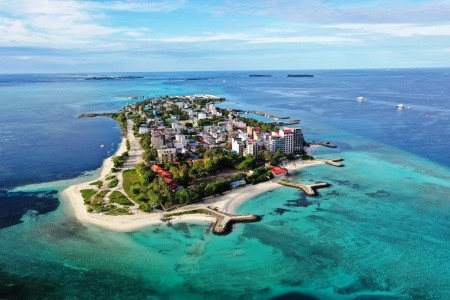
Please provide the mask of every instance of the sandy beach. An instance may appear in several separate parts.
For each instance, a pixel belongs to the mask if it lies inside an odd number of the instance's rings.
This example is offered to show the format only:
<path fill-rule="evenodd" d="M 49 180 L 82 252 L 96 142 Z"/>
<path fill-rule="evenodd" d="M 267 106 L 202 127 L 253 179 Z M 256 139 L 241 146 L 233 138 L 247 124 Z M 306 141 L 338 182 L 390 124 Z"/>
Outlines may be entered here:
<path fill-rule="evenodd" d="M 80 190 L 92 188 L 90 181 L 70 186 L 61 192 L 62 198 L 69 202 L 75 216 L 83 223 L 90 223 L 110 230 L 127 232 L 137 230 L 152 225 L 161 224 L 162 212 L 146 213 L 134 208 L 133 215 L 126 215 L 112 216 L 100 213 L 89 213 L 86 208 Z M 227 213 L 234 214 L 242 203 L 264 192 L 282 187 L 273 180 L 253 185 L 248 185 L 228 192 L 220 196 L 211 197 L 200 203 L 187 206 L 182 209 L 193 208 L 198 208 L 205 205 L 217 208 L 220 211 Z M 113 166 L 112 157 L 121 154 L 126 151 L 126 139 L 124 138 L 115 154 L 104 161 L 101 170 L 99 178 L 93 180 L 103 180 L 109 173 Z M 211 222 L 215 219 L 207 215 L 197 214 L 187 214 L 171 218 L 171 222 Z M 305 161 L 301 162 L 290 163 L 284 166 L 292 174 L 300 169 L 324 163 L 321 161 Z"/>

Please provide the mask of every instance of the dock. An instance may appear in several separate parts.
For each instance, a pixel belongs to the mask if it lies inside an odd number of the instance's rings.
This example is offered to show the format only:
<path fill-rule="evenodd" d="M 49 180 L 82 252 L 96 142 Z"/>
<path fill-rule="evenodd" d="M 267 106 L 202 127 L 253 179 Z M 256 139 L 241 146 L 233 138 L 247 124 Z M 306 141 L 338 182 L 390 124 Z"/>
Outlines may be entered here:
<path fill-rule="evenodd" d="M 331 165 L 337 167 L 342 167 L 345 165 L 339 162 L 343 161 L 343 159 L 341 158 L 335 158 L 335 159 L 319 160 L 329 165 Z"/>
<path fill-rule="evenodd" d="M 218 211 L 208 206 L 203 206 L 200 208 L 193 208 L 186 210 L 184 210 L 170 214 L 164 214 L 161 218 L 161 220 L 166 221 L 170 220 L 171 216 L 182 214 L 187 214 L 191 213 L 193 214 L 200 213 L 208 215 L 216 219 L 213 228 L 213 233 L 217 235 L 223 235 L 227 234 L 231 232 L 232 224 L 238 223 L 257 222 L 262 218 L 260 216 L 251 214 L 241 215 L 233 215 Z"/>
<path fill-rule="evenodd" d="M 281 179 L 283 180 L 278 181 L 278 183 L 285 186 L 294 187 L 302 190 L 309 196 L 317 196 L 316 189 L 330 186 L 330 184 L 324 182 L 307 185 L 308 184 L 302 184 L 291 181 L 285 179 Z"/>

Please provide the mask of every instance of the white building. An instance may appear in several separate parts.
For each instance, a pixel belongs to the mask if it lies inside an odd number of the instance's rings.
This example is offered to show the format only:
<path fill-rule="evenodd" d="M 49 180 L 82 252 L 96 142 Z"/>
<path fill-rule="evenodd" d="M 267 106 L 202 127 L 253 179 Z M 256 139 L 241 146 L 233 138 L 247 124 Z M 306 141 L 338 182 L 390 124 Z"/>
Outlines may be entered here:
<path fill-rule="evenodd" d="M 245 149 L 245 154 L 249 154 L 252 155 L 256 157 L 258 154 L 258 142 L 254 140 L 247 140 L 247 147 Z"/>
<path fill-rule="evenodd" d="M 240 155 L 243 155 L 244 150 L 244 146 L 241 139 L 237 138 L 232 138 L 232 151 L 235 152 Z"/>
<path fill-rule="evenodd" d="M 237 187 L 246 185 L 246 181 L 243 179 L 239 179 L 241 180 L 237 180 L 230 182 L 230 188 L 233 189 L 237 188 Z"/>
<path fill-rule="evenodd" d="M 138 131 L 140 135 L 141 134 L 144 134 L 148 132 L 149 132 L 149 130 L 148 126 L 144 124 L 145 125 L 142 125 L 140 126 Z"/>
<path fill-rule="evenodd" d="M 202 112 L 198 113 L 198 120 L 204 119 L 208 118 L 207 117 L 206 113 Z"/>

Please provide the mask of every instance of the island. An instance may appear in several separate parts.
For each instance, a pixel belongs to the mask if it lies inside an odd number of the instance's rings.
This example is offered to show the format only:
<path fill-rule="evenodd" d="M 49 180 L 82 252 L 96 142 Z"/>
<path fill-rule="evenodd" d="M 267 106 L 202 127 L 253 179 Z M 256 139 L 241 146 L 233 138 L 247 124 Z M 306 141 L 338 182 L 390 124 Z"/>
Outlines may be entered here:
<path fill-rule="evenodd" d="M 288 74 L 287 77 L 314 77 L 314 75 L 308 74 Z"/>
<path fill-rule="evenodd" d="M 281 127 L 279 122 L 262 122 L 242 114 L 240 110 L 219 108 L 226 99 L 211 95 L 189 95 L 151 98 L 129 105 L 116 113 L 83 113 L 79 118 L 98 117 L 108 117 L 116 119 L 123 130 L 123 140 L 115 155 L 104 161 L 99 177 L 95 180 L 71 186 L 62 192 L 63 197 L 69 200 L 77 216 L 80 220 L 115 230 L 130 231 L 161 222 L 196 221 L 214 221 L 213 232 L 217 234 L 229 233 L 233 223 L 258 221 L 260 216 L 250 214 L 236 215 L 236 209 L 244 201 L 260 193 L 283 185 L 301 189 L 311 196 L 316 196 L 315 189 L 329 184 L 304 185 L 290 181 L 284 178 L 304 167 L 326 163 L 335 166 L 342 166 L 340 159 L 328 160 L 316 160 L 306 152 L 309 145 L 305 140 L 301 128 Z"/>

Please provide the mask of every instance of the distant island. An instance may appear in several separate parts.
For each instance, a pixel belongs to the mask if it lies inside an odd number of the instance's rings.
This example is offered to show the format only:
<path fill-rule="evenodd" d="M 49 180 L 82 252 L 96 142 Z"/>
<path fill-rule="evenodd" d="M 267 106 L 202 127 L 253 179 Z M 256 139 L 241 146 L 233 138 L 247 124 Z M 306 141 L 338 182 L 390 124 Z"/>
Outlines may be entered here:
<path fill-rule="evenodd" d="M 136 79 L 145 78 L 142 76 L 101 76 L 97 77 L 88 77 L 83 80 L 114 80 L 131 79 Z"/>
<path fill-rule="evenodd" d="M 233 223 L 258 221 L 261 217 L 254 215 L 232 215 L 241 202 L 262 192 L 283 185 L 301 189 L 310 196 L 315 196 L 315 188 L 330 186 L 325 183 L 307 185 L 280 179 L 303 167 L 325 163 L 340 167 L 339 159 L 329 160 L 316 160 L 305 151 L 310 144 L 305 142 L 301 128 L 279 127 L 285 123 L 277 122 L 262 122 L 250 117 L 241 110 L 223 109 L 216 105 L 227 100 L 210 94 L 151 98 L 127 106 L 117 113 L 86 113 L 79 115 L 80 119 L 101 116 L 113 118 L 119 122 L 124 135 L 121 145 L 114 156 L 104 161 L 100 176 L 96 180 L 71 186 L 62 193 L 69 199 L 79 219 L 115 230 L 131 230 L 152 224 L 185 219 L 207 221 L 215 218 L 214 233 L 223 234 L 229 232 Z M 277 117 L 261 112 L 255 112 L 270 117 Z M 299 120 L 294 120 L 286 124 L 296 124 Z"/>
<path fill-rule="evenodd" d="M 191 78 L 169 78 L 169 80 L 174 81 L 189 81 L 206 80 L 212 80 L 216 78 L 210 77 L 193 77 Z"/>
<path fill-rule="evenodd" d="M 249 77 L 270 77 L 273 75 L 265 74 L 253 74 L 249 75 Z"/>
<path fill-rule="evenodd" d="M 314 75 L 306 74 L 291 74 L 287 75 L 287 77 L 314 77 Z"/>

